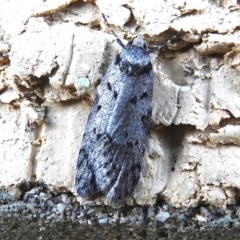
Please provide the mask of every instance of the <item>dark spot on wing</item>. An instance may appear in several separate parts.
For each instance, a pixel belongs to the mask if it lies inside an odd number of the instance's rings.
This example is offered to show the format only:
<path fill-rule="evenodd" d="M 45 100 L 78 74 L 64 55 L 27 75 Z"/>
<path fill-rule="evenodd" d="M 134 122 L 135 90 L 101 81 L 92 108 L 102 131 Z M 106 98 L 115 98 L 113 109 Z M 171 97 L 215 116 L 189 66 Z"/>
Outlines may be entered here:
<path fill-rule="evenodd" d="M 129 101 L 134 105 L 136 105 L 137 101 L 137 97 L 135 96 Z"/>
<path fill-rule="evenodd" d="M 112 87 L 110 83 L 108 81 L 107 86 L 110 91 L 112 91 Z"/>
<path fill-rule="evenodd" d="M 97 135 L 96 139 L 99 140 L 101 138 L 102 134 L 97 134 Z"/>
<path fill-rule="evenodd" d="M 141 95 L 140 99 L 143 99 L 147 97 L 148 96 L 147 92 L 145 92 Z"/>
<path fill-rule="evenodd" d="M 102 108 L 101 104 L 100 106 L 99 104 L 97 107 L 97 112 Z"/>
<path fill-rule="evenodd" d="M 118 95 L 117 91 L 114 91 L 114 98 L 116 99 Z"/>
<path fill-rule="evenodd" d="M 133 149 L 133 145 L 132 142 L 127 142 L 127 147 Z"/>

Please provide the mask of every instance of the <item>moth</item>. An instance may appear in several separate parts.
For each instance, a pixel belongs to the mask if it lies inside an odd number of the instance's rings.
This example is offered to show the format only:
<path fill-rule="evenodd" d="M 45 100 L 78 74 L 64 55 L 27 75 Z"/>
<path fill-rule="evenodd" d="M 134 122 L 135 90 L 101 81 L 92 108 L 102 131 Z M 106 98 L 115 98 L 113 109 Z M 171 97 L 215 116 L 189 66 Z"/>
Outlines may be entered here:
<path fill-rule="evenodd" d="M 112 207 L 120 207 L 124 205 L 133 192 L 138 183 L 143 166 L 143 159 L 151 124 L 153 85 L 153 77 L 152 66 L 149 54 L 152 50 L 148 50 L 148 48 L 142 37 L 138 36 L 125 46 L 110 27 L 104 15 L 102 16 L 115 37 L 122 49 L 108 68 L 105 75 L 98 87 L 95 99 L 89 115 L 77 161 L 75 184 L 77 192 L 81 197 L 88 198 L 93 198 L 100 194 L 104 194 Z M 154 49 L 159 50 L 172 40 L 170 40 Z M 174 35 L 173 40 L 179 38 Z"/>

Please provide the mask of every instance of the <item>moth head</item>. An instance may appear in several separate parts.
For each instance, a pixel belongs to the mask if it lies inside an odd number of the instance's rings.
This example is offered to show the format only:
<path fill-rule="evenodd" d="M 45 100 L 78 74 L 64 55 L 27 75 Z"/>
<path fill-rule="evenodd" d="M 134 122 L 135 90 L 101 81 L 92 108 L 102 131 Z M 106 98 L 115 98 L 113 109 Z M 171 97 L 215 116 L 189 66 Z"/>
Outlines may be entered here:
<path fill-rule="evenodd" d="M 139 76 L 142 74 L 149 74 L 152 69 L 151 61 L 149 55 L 146 44 L 144 41 L 142 36 L 138 36 L 135 38 L 124 47 L 120 53 L 116 56 L 115 65 L 118 65 L 121 71 L 130 76 Z"/>
<path fill-rule="evenodd" d="M 147 44 L 145 43 L 143 37 L 139 35 L 138 36 L 137 35 L 134 39 L 127 44 L 130 45 L 128 44 L 138 46 L 146 50 L 148 50 Z"/>

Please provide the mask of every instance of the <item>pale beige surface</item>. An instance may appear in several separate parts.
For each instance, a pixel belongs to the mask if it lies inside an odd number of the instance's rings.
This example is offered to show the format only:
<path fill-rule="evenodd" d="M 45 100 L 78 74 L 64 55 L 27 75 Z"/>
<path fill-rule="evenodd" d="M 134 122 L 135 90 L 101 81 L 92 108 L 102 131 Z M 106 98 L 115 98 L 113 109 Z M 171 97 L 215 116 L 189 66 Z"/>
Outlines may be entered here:
<path fill-rule="evenodd" d="M 90 107 L 89 101 L 94 98 L 95 88 L 112 60 L 120 49 L 112 36 L 103 31 L 109 31 L 102 19 L 100 13 L 104 12 L 120 37 L 130 38 L 137 34 L 143 34 L 150 44 L 163 42 L 176 31 L 183 30 L 183 41 L 171 47 L 180 50 L 151 55 L 154 72 L 154 82 L 153 127 L 145 157 L 145 168 L 140 182 L 134 194 L 137 204 L 154 204 L 157 193 L 175 206 L 193 206 L 204 203 L 222 206 L 235 203 L 238 196 L 240 179 L 239 175 L 240 141 L 239 119 L 240 115 L 239 40 L 239 23 L 240 11 L 237 1 L 165 1 L 161 3 L 157 0 L 149 2 L 143 0 L 127 1 L 113 1 L 99 0 L 94 3 L 80 1 L 70 4 L 71 1 L 10 1 L 0 1 L 0 187 L 13 187 L 24 180 L 38 180 L 55 187 L 74 191 L 74 179 L 76 158 Z"/>

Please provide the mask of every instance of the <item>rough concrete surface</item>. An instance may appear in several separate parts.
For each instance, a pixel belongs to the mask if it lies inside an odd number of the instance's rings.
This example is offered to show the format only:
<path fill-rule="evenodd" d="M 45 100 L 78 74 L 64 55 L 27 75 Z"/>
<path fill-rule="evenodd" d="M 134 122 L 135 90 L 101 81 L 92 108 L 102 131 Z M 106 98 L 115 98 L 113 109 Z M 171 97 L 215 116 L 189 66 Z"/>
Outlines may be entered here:
<path fill-rule="evenodd" d="M 41 183 L 60 192 L 67 191 L 75 196 L 74 181 L 75 167 L 77 155 L 87 118 L 96 89 L 109 64 L 120 49 L 103 20 L 100 13 L 105 13 L 109 22 L 124 43 L 138 34 L 142 34 L 150 47 L 160 44 L 182 29 L 181 39 L 167 48 L 161 53 L 151 54 L 154 73 L 154 90 L 152 128 L 144 161 L 145 167 L 139 184 L 128 204 L 150 205 L 157 204 L 160 199 L 171 206 L 183 209 L 207 205 L 224 209 L 228 206 L 239 204 L 240 117 L 239 34 L 240 3 L 235 0 L 214 1 L 200 0 L 147 1 L 142 0 L 122 1 L 93 0 L 89 1 L 43 1 L 31 0 L 25 1 L 1 0 L 0 5 L 0 189 L 14 196 L 16 205 L 27 191 L 20 188 L 23 182 Z M 96 199 L 95 204 L 108 204 L 104 198 Z M 78 201 L 82 204 L 89 201 L 77 196 Z"/>
<path fill-rule="evenodd" d="M 193 208 L 174 208 L 168 204 L 159 202 L 156 206 L 127 206 L 117 210 L 107 206 L 95 205 L 90 201 L 80 205 L 76 198 L 70 192 L 61 193 L 55 190 L 48 189 L 45 185 L 35 184 L 36 185 L 26 182 L 20 185 L 20 189 L 24 192 L 20 201 L 16 201 L 8 192 L 0 191 L 0 228 L 1 232 L 0 239 L 8 240 L 17 239 L 25 240 L 38 239 L 90 239 L 121 239 L 126 240 L 131 239 L 146 240 L 166 239 L 239 239 L 240 235 L 240 209 L 236 206 L 230 206 L 224 209 L 212 206 L 204 206 Z"/>

